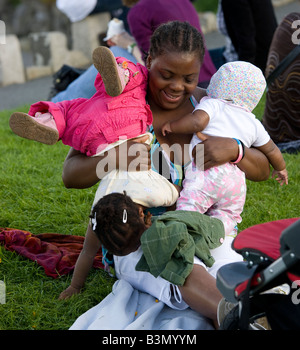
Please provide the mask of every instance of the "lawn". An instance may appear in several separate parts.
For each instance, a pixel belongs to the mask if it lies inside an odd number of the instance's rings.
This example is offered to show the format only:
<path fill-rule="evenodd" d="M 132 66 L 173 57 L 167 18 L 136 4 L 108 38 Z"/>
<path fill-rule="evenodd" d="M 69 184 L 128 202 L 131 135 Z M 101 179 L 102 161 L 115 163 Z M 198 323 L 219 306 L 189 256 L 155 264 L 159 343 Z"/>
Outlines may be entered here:
<path fill-rule="evenodd" d="M 200 12 L 211 11 L 216 13 L 218 8 L 218 0 L 194 0 L 193 3 L 198 12 Z"/>
<path fill-rule="evenodd" d="M 0 227 L 16 228 L 29 231 L 35 234 L 49 232 L 84 236 L 88 220 L 88 216 L 96 187 L 82 190 L 66 189 L 62 182 L 61 175 L 63 163 L 69 148 L 60 143 L 54 146 L 48 146 L 19 138 L 10 131 L 8 124 L 8 120 L 12 111 L 1 111 L 0 115 L 1 180 L 0 184 L 1 198 Z M 109 293 L 115 280 L 107 275 L 104 271 L 93 269 L 90 274 L 83 292 L 79 295 L 73 296 L 70 300 L 61 301 L 57 299 L 61 291 L 67 287 L 71 280 L 71 276 L 65 276 L 55 279 L 46 276 L 42 267 L 33 262 L 5 249 L 0 244 L 0 281 L 4 281 L 6 288 L 6 304 L 0 304 L 0 330 L 64 330 L 69 328 L 79 315 L 98 303 Z M 240 230 L 259 223 L 286 218 L 299 216 L 300 201 L 299 192 L 299 178 L 300 160 L 299 155 L 284 154 L 289 172 L 289 186 L 280 187 L 273 179 L 261 183 L 247 182 L 248 190 L 246 204 L 243 214 L 243 221 L 239 226 Z M 263 113 L 264 105 L 264 99 L 255 110 L 256 114 L 260 119 Z M 23 106 L 20 110 L 27 111 L 29 106 Z"/>
<path fill-rule="evenodd" d="M 0 183 L 1 202 L 0 221 L 0 227 L 16 228 L 29 231 L 35 234 L 44 233 L 56 233 L 80 235 L 84 236 L 88 221 L 89 212 L 96 188 L 81 190 L 65 189 L 61 177 L 63 163 L 69 148 L 61 143 L 51 146 L 47 146 L 20 138 L 13 134 L 8 125 L 8 120 L 12 111 L 2 111 L 0 115 L 1 178 Z M 42 267 L 31 261 L 6 250 L 0 244 L 0 280 L 4 281 L 6 286 L 6 304 L 0 304 L 0 330 L 23 329 L 68 329 L 78 316 L 99 302 L 110 292 L 114 279 L 108 276 L 106 272 L 93 269 L 90 274 L 83 294 L 66 301 L 57 301 L 59 294 L 70 284 L 71 276 L 63 276 L 57 279 L 46 276 Z M 27 111 L 29 106 L 24 106 L 20 111 Z"/>

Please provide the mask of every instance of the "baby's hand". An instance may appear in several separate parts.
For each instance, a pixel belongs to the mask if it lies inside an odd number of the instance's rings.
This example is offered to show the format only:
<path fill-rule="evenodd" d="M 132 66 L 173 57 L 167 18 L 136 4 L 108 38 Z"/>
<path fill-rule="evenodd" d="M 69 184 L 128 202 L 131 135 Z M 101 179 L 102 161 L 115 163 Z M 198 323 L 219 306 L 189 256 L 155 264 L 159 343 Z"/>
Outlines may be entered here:
<path fill-rule="evenodd" d="M 69 287 L 62 292 L 61 293 L 58 299 L 61 300 L 67 299 L 71 297 L 73 295 L 78 294 L 80 293 L 80 289 L 75 288 L 70 285 Z"/>
<path fill-rule="evenodd" d="M 166 122 L 162 127 L 162 132 L 163 136 L 166 136 L 166 134 L 172 132 L 170 122 Z"/>
<path fill-rule="evenodd" d="M 275 179 L 281 186 L 285 183 L 287 186 L 288 182 L 288 173 L 286 169 L 284 169 L 280 171 L 274 170 L 273 169 L 272 178 L 276 178 Z"/>

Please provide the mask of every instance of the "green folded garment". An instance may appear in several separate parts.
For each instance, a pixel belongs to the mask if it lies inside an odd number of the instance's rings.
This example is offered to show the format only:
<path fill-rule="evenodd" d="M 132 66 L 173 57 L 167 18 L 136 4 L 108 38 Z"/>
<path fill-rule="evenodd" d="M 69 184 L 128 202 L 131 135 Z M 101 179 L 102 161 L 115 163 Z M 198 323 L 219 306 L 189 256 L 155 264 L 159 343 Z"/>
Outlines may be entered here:
<path fill-rule="evenodd" d="M 165 279 L 176 285 L 183 285 L 187 276 L 191 273 L 195 255 L 205 263 L 209 267 L 213 266 L 214 260 L 210 253 L 210 250 L 216 248 L 222 244 L 225 235 L 224 226 L 221 220 L 197 212 L 179 211 L 170 211 L 160 216 L 153 218 L 152 226 L 144 232 L 141 238 L 141 246 L 144 253 L 136 266 L 136 270 L 149 272 L 156 277 L 160 276 Z"/>

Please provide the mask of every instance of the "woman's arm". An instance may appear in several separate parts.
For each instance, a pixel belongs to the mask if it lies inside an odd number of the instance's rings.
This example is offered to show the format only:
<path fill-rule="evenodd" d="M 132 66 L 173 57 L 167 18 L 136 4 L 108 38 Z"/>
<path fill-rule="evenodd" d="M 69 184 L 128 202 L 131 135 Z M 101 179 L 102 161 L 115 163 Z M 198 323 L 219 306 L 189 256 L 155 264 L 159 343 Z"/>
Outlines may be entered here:
<path fill-rule="evenodd" d="M 131 170 L 149 169 L 151 166 L 149 151 L 149 145 L 144 144 L 149 137 L 146 135 L 135 139 L 128 141 L 117 147 L 111 149 L 100 156 L 93 157 L 89 157 L 72 148 L 70 150 L 66 158 L 64 163 L 62 177 L 65 187 L 70 188 L 75 188 L 80 189 L 90 187 L 94 185 L 110 171 L 114 169 Z M 138 159 L 139 163 L 135 166 L 130 166 Z"/>
<path fill-rule="evenodd" d="M 239 150 L 237 142 L 233 138 L 228 138 L 209 136 L 199 133 L 197 134 L 203 142 L 204 147 L 202 149 L 200 144 L 195 147 L 193 151 L 193 156 L 196 160 L 196 165 L 199 167 L 203 166 L 205 170 L 237 159 Z M 244 159 L 238 163 L 238 167 L 246 174 L 246 178 L 253 181 L 263 181 L 268 179 L 270 174 L 270 169 L 269 162 L 265 155 L 257 149 L 245 147 Z M 195 152 L 199 145 L 200 146 L 199 151 Z"/>
<path fill-rule="evenodd" d="M 72 148 L 71 148 L 65 160 L 63 167 L 63 171 L 62 176 L 63 182 L 66 188 L 85 188 L 90 187 L 97 183 L 99 180 L 96 173 L 96 167 L 100 157 L 89 157 Z"/>

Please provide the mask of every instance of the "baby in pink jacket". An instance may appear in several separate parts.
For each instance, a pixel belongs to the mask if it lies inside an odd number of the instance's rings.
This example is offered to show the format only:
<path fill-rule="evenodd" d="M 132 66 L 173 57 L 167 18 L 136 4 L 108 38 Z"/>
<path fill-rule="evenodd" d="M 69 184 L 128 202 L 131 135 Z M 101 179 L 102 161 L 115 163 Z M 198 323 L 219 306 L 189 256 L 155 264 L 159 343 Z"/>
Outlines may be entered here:
<path fill-rule="evenodd" d="M 31 105 L 28 114 L 17 112 L 11 115 L 9 123 L 12 131 L 21 137 L 51 145 L 60 140 L 65 144 L 70 146 L 88 156 L 92 156 L 102 152 L 106 147 L 122 138 L 129 139 L 145 133 L 148 125 L 152 125 L 152 114 L 149 106 L 146 101 L 148 73 L 147 68 L 138 63 L 136 65 L 122 57 L 115 58 L 110 50 L 105 47 L 98 47 L 93 53 L 93 62 L 99 73 L 95 80 L 95 86 L 97 91 L 90 99 L 82 98 L 54 103 L 49 101 L 41 101 Z"/>

